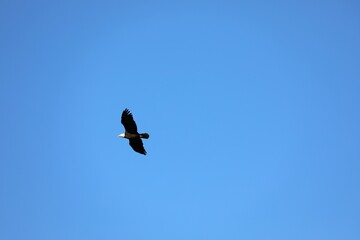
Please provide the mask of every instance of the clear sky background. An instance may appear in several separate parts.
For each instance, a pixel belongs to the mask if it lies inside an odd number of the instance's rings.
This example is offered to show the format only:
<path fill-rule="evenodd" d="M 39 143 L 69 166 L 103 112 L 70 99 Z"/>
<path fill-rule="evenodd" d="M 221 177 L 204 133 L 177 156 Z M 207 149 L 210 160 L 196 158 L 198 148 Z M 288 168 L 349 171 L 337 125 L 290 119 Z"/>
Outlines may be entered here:
<path fill-rule="evenodd" d="M 0 5 L 0 73 L 1 140 L 0 163 L 0 240 L 76 240 L 80 239 L 173 240 L 230 240 L 297 239 L 360 240 L 360 3 L 354 0 L 306 1 L 79 1 L 25 1 L 1 0 Z M 133 152 L 127 140 L 116 137 L 125 130 L 120 123 L 121 112 L 128 107 L 133 113 L 139 129 L 150 133 L 150 139 L 144 141 L 148 156 Z"/>

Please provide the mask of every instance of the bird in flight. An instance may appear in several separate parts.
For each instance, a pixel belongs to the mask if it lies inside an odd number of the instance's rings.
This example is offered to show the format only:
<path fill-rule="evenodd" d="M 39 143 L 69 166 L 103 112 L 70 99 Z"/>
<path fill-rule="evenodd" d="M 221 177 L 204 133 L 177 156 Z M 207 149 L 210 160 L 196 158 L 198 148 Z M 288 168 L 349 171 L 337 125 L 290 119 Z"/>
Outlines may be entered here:
<path fill-rule="evenodd" d="M 137 130 L 137 126 L 134 120 L 131 112 L 126 108 L 123 112 L 121 118 L 121 122 L 123 125 L 125 129 L 125 133 L 119 134 L 118 137 L 126 138 L 129 139 L 129 144 L 133 149 L 135 151 L 141 154 L 142 154 L 146 155 L 146 151 L 143 145 L 141 138 L 148 139 L 150 134 L 146 133 L 141 133 L 139 134 Z"/>

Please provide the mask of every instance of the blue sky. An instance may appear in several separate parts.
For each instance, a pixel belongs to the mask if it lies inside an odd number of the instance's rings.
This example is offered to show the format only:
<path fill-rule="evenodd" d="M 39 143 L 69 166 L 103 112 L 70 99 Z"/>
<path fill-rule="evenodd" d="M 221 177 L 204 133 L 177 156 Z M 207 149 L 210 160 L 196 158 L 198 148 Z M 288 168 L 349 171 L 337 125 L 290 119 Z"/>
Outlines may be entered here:
<path fill-rule="evenodd" d="M 360 25 L 359 4 L 355 1 L 99 1 L 4 1 L 0 2 L 0 89 L 1 124 L 0 179 L 0 239 L 70 239 L 156 239 L 207 239 L 278 239 L 342 239 L 360 239 Z M 134 153 L 125 139 L 119 139 L 116 135 L 124 131 L 120 121 L 121 111 L 128 107 L 133 113 L 139 129 L 150 133 L 150 139 L 144 141 L 148 156 Z"/>

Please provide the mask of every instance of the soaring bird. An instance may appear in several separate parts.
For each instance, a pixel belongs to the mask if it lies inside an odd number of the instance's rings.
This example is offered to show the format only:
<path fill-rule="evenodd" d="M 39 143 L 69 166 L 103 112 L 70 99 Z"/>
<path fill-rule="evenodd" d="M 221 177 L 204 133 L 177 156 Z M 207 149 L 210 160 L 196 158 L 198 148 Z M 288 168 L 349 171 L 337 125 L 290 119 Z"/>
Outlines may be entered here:
<path fill-rule="evenodd" d="M 119 134 L 118 137 L 126 138 L 129 139 L 129 144 L 133 149 L 135 151 L 141 154 L 142 154 L 146 155 L 146 151 L 143 145 L 141 138 L 148 139 L 150 134 L 146 133 L 141 133 L 139 134 L 137 130 L 137 126 L 134 120 L 131 112 L 126 108 L 122 113 L 121 119 L 121 123 L 122 123 L 125 129 L 125 133 Z"/>

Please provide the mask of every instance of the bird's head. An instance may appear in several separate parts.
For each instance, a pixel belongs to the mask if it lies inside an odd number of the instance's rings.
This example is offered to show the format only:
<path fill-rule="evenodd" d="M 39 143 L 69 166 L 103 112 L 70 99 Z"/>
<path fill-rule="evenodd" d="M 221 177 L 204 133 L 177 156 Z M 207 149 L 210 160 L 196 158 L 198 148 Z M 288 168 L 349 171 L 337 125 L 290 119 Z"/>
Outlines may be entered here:
<path fill-rule="evenodd" d="M 125 137 L 125 133 L 121 133 L 123 134 L 119 134 L 118 137 L 120 137 L 124 138 Z"/>

